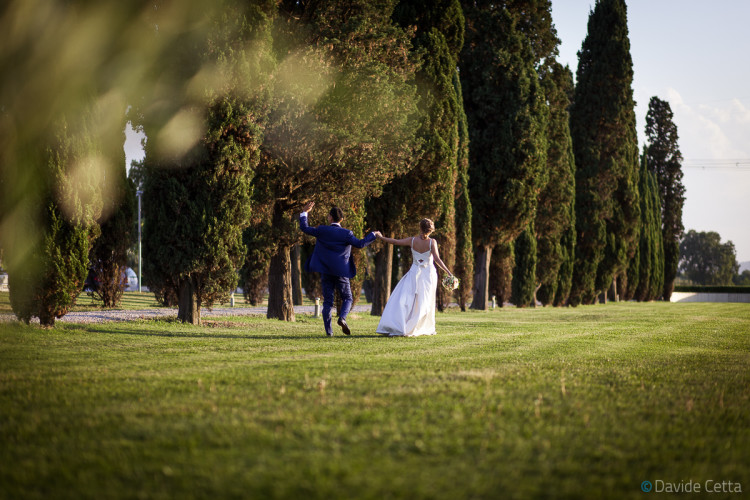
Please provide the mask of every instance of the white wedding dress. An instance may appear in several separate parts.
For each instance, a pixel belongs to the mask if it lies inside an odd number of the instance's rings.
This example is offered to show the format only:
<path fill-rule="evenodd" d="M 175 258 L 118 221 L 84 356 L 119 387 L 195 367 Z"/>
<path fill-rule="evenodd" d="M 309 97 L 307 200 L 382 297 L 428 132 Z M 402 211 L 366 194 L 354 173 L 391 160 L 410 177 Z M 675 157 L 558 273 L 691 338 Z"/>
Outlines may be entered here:
<path fill-rule="evenodd" d="M 408 336 L 435 335 L 435 321 L 436 293 L 438 277 L 431 252 L 432 240 L 430 240 L 430 248 L 425 252 L 420 253 L 413 249 L 413 237 L 411 247 L 413 261 L 412 266 L 399 282 L 393 291 L 386 305 L 376 331 L 377 333 L 390 336 Z"/>

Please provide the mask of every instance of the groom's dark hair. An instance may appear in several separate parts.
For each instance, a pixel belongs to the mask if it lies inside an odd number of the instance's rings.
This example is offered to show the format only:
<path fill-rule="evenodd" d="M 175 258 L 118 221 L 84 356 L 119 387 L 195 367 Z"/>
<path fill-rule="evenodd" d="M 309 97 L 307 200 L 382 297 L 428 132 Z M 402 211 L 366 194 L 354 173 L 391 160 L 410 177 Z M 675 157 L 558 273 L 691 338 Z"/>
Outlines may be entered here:
<path fill-rule="evenodd" d="M 332 207 L 329 213 L 333 221 L 333 222 L 338 223 L 342 221 L 344 217 L 343 211 L 338 207 L 333 206 L 335 207 Z"/>

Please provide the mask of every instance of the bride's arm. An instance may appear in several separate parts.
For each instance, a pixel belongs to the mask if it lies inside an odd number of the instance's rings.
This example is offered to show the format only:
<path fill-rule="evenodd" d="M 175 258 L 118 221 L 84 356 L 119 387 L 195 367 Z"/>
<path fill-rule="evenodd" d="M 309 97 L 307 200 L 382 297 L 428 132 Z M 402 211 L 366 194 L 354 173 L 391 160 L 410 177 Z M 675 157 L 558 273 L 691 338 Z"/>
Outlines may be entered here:
<path fill-rule="evenodd" d="M 447 273 L 452 276 L 451 272 L 444 263 L 440 257 L 439 254 L 437 241 L 433 240 L 434 242 L 432 245 L 431 250 L 435 263 L 443 270 Z"/>
<path fill-rule="evenodd" d="M 407 246 L 411 245 L 412 238 L 395 239 L 386 237 L 381 234 L 377 237 L 386 243 L 394 245 Z"/>

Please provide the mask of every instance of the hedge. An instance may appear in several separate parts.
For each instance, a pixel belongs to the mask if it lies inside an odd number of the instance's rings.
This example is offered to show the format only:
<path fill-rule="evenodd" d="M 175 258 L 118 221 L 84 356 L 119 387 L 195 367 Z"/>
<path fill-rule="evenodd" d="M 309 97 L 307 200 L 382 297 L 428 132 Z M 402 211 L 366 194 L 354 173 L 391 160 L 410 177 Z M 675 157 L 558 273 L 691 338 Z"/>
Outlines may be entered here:
<path fill-rule="evenodd" d="M 686 286 L 684 285 L 674 286 L 674 292 L 701 293 L 727 293 L 746 294 L 750 294 L 750 286 L 708 286 L 694 285 Z"/>

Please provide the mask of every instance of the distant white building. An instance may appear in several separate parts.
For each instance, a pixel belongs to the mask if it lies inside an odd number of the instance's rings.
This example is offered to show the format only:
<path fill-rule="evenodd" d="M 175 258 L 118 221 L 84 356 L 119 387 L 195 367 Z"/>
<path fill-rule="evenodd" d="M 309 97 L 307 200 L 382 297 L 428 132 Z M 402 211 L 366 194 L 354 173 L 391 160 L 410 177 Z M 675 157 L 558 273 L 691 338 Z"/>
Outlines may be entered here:
<path fill-rule="evenodd" d="M 138 291 L 138 278 L 135 272 L 130 268 L 126 268 L 125 274 L 127 280 L 127 284 L 124 291 Z"/>

